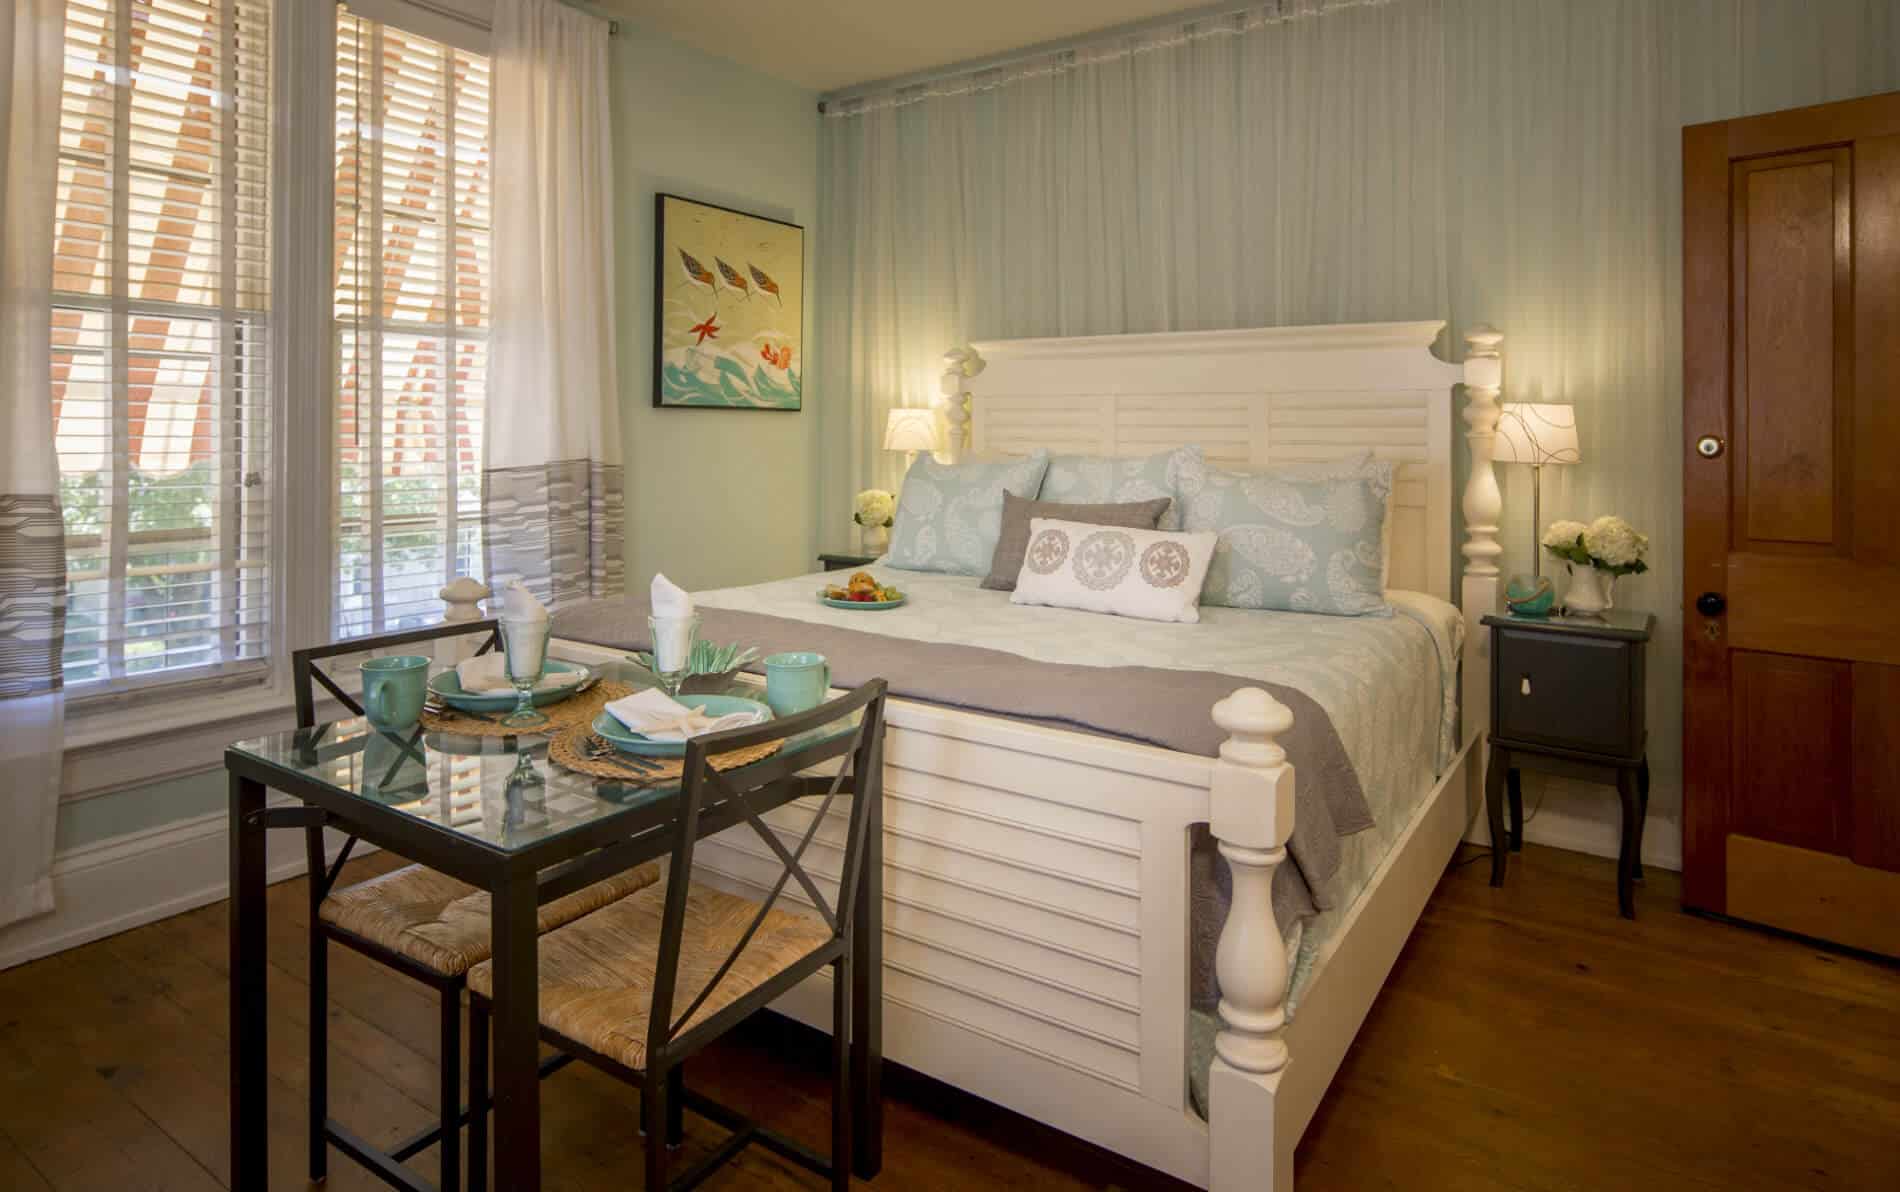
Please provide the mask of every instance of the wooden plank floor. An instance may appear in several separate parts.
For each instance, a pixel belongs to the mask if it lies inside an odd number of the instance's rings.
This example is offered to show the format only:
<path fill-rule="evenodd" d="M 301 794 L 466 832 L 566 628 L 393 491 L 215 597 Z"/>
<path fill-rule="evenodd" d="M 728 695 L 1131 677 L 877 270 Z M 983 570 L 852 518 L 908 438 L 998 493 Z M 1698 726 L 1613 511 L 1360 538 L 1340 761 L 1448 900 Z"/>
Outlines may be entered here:
<path fill-rule="evenodd" d="M 1900 1189 L 1900 970 L 1677 913 L 1674 875 L 1653 875 L 1633 925 L 1616 917 L 1611 863 L 1535 847 L 1513 861 L 1509 887 L 1491 891 L 1485 863 L 1449 871 L 1300 1148 L 1299 1192 L 1382 1189 Z M 0 974 L 0 1189 L 215 1189 L 225 1185 L 225 908 L 217 905 Z M 900 1189 L 1170 1187 L 1166 1182 L 1093 1149 L 920 1079 L 896 1079 L 890 1104 L 884 1186 Z M 385 1144 L 427 1124 L 433 1097 L 434 1010 L 428 993 L 345 950 L 333 950 L 332 1112 Z M 690 1065 L 688 1082 L 818 1146 L 828 1137 L 822 1048 L 811 1033 L 768 1018 Z M 543 1109 L 550 1189 L 627 1188 L 640 1179 L 635 1099 L 629 1089 L 575 1065 L 547 1083 Z M 301 881 L 271 888 L 273 1187 L 304 1187 L 301 1124 L 306 909 Z M 820 1181 L 755 1149 L 710 1184 L 714 1188 L 812 1188 Z M 328 1188 L 369 1189 L 383 1186 L 335 1155 Z M 689 1116 L 689 1153 L 715 1145 L 718 1130 Z M 355 879 L 394 864 L 374 856 L 352 864 Z M 417 1169 L 433 1179 L 434 1159 L 425 1153 Z"/>

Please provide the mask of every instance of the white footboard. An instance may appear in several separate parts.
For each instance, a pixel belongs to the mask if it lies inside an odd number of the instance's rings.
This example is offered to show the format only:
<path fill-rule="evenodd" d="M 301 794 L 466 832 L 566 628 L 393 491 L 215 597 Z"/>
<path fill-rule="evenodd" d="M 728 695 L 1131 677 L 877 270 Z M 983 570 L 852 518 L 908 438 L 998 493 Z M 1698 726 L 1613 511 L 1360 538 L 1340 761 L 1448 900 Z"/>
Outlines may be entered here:
<path fill-rule="evenodd" d="M 1207 818 L 1211 760 L 894 700 L 889 710 L 885 784 L 885 1055 L 901 1063 L 1198 1184 L 1207 1180 L 1205 1128 L 1186 1106 L 1189 828 Z M 745 888 L 771 881 L 778 865 L 756 839 L 730 833 L 701 844 L 695 864 Z M 829 996 L 820 980 L 780 1007 L 819 1027 L 829 1020 Z M 800 804 L 767 818 L 788 832 L 808 826 L 812 809 Z M 838 854 L 834 846 L 816 858 L 813 870 L 835 880 Z M 822 827 L 819 841 L 836 846 L 839 831 Z"/>

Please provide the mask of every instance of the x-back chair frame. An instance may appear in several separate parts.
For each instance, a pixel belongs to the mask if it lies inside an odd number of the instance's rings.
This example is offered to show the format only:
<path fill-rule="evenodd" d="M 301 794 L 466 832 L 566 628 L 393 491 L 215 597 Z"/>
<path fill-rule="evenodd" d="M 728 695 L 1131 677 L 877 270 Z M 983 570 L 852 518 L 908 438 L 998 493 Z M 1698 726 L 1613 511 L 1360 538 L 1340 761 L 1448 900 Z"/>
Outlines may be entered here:
<path fill-rule="evenodd" d="M 850 1042 L 854 920 L 869 832 L 881 829 L 885 681 L 876 678 L 840 698 L 791 717 L 691 739 L 687 745 L 658 951 L 644 1070 L 637 1070 L 543 1027 L 544 1041 L 640 1089 L 647 1189 L 693 1188 L 754 1141 L 832 1180 L 835 1189 L 849 1187 L 852 1149 Z M 833 968 L 832 1133 L 830 1160 L 683 1086 L 685 1060 L 824 967 Z M 738 815 L 781 861 L 781 872 L 736 945 L 682 1012 L 674 1015 L 674 995 L 700 820 L 709 805 Z M 686 1026 L 730 972 L 790 881 L 796 881 L 830 933 L 823 943 L 695 1025 Z M 471 1102 L 469 1188 L 486 1187 L 487 999 L 471 991 Z M 836 907 L 828 900 L 802 863 L 836 799 L 847 794 L 851 799 Z M 666 1142 L 676 1146 L 682 1136 L 682 1109 L 688 1107 L 733 1132 L 722 1144 L 672 1183 L 666 1182 Z M 764 821 L 752 797 L 764 790 L 823 798 L 796 847 L 791 849 Z M 707 763 L 713 755 L 807 734 L 861 712 L 856 729 L 722 774 Z M 803 772 L 837 759 L 848 759 L 830 779 Z"/>

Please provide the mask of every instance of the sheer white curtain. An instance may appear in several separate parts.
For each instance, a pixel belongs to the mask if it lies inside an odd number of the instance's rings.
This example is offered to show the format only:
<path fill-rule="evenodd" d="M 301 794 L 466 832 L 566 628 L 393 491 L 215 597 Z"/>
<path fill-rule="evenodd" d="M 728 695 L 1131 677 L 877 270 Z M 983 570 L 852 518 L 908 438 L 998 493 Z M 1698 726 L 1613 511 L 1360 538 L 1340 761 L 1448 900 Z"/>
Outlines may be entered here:
<path fill-rule="evenodd" d="M 819 342 L 825 442 L 840 454 L 822 493 L 824 524 L 838 523 L 858 488 L 897 480 L 898 458 L 877 448 L 887 409 L 929 403 L 946 348 L 978 337 L 1104 333 L 1424 317 L 1445 309 L 1442 98 L 1446 83 L 1437 0 L 1392 4 L 1287 0 L 1179 30 L 1162 30 L 976 77 L 935 98 L 912 94 L 835 105 L 822 133 Z"/>
<path fill-rule="evenodd" d="M 66 576 L 51 402 L 50 354 L 53 223 L 65 0 L 0 0 L 0 127 L 5 133 L 5 156 L 0 161 L 0 486 L 0 775 L 0 926 L 53 909 L 51 866 L 61 781 L 63 703 L 61 660 L 64 626 Z"/>
<path fill-rule="evenodd" d="M 1658 611 L 1663 626 L 1652 648 L 1650 712 L 1658 814 L 1676 815 L 1680 743 L 1680 126 L 1900 87 L 1900 17 L 1890 0 L 1400 0 L 1382 4 L 1284 0 L 1278 4 L 899 93 L 833 104 L 822 134 L 818 336 L 828 464 L 819 517 L 840 523 L 857 487 L 896 481 L 896 457 L 877 449 L 885 409 L 929 403 L 945 348 L 974 338 L 1445 317 L 1455 345 L 1465 325 L 1488 321 L 1506 333 L 1505 399 L 1576 404 L 1585 463 L 1545 474 L 1547 517 L 1619 512 L 1653 534 L 1652 573 L 1619 584 L 1625 602 Z M 1530 569 L 1529 469 L 1499 467 L 1507 498 L 1504 571 Z"/>
<path fill-rule="evenodd" d="M 623 486 L 615 364 L 612 220 L 613 202 L 607 23 L 552 0 L 496 0 L 493 27 L 493 297 L 483 489 L 483 521 L 488 577 L 520 576 L 547 603 L 617 593 L 623 586 Z"/>

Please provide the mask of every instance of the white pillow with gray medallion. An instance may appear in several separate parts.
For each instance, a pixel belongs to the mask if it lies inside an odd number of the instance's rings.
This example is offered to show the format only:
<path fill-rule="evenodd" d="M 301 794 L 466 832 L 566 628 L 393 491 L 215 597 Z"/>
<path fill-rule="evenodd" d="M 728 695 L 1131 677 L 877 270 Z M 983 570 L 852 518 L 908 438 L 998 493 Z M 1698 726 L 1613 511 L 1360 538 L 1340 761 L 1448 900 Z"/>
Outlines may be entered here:
<path fill-rule="evenodd" d="M 1158 621 L 1197 623 L 1200 596 L 1218 536 L 1212 532 L 1156 531 L 1095 525 L 1056 519 L 1032 518 L 1026 554 L 1011 603 L 1067 608 Z"/>

